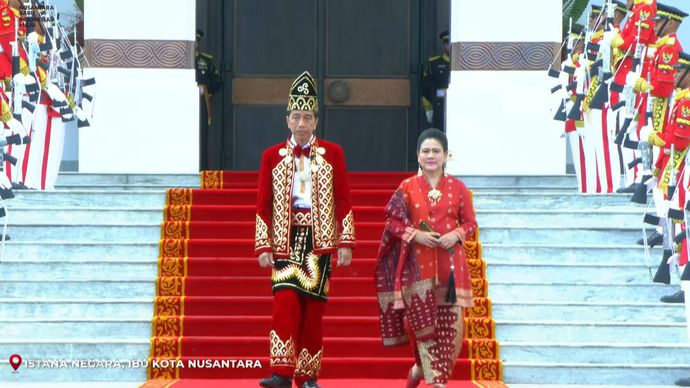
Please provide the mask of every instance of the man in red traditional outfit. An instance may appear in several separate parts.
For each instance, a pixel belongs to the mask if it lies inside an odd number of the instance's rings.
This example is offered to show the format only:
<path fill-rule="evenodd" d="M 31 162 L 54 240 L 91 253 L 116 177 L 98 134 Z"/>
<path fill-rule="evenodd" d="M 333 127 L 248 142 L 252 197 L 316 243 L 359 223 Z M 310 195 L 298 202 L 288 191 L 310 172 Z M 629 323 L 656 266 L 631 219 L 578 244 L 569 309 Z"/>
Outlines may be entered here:
<path fill-rule="evenodd" d="M 318 122 L 318 106 L 316 82 L 308 72 L 304 72 L 293 82 L 290 91 L 286 120 L 292 136 L 284 142 L 271 146 L 263 152 L 259 175 L 259 183 L 257 203 L 255 251 L 261 266 L 273 266 L 272 279 L 274 299 L 272 327 L 270 334 L 270 365 L 273 376 L 261 380 L 260 385 L 266 387 L 291 388 L 293 375 L 299 388 L 314 388 L 320 372 L 322 355 L 322 319 L 329 288 L 332 253 L 337 250 L 339 266 L 350 265 L 354 243 L 354 223 L 344 153 L 339 145 L 318 138 L 314 135 Z"/>

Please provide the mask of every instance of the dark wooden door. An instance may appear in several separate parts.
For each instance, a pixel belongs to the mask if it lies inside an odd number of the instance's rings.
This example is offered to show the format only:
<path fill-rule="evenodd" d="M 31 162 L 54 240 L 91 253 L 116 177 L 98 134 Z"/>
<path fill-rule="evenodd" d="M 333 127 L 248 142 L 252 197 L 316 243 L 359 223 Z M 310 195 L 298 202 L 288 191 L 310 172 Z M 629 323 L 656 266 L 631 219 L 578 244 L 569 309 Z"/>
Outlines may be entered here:
<path fill-rule="evenodd" d="M 222 2 L 224 75 L 222 134 L 222 169 L 258 169 L 261 152 L 267 146 L 285 140 L 289 135 L 285 120 L 288 90 L 293 79 L 304 70 L 308 70 L 319 80 L 320 114 L 317 135 L 340 144 L 345 150 L 349 171 L 406 171 L 414 161 L 413 151 L 418 125 L 419 110 L 417 84 L 419 67 L 419 14 L 420 0 L 234 0 Z"/>

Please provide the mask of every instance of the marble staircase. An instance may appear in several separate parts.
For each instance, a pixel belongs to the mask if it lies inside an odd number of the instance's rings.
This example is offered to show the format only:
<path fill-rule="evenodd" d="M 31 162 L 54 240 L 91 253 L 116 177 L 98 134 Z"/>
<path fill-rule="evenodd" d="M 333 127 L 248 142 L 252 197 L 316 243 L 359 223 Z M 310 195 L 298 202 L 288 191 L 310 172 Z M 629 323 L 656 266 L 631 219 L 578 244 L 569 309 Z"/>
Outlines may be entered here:
<path fill-rule="evenodd" d="M 579 195 L 573 176 L 519 177 L 506 176 L 492 177 L 475 176 L 462 178 L 474 190 L 484 258 L 487 262 L 497 337 L 501 342 L 501 357 L 504 361 L 504 381 L 509 384 L 662 385 L 690 375 L 690 364 L 677 361 L 690 359 L 690 349 L 683 306 L 659 303 L 659 297 L 678 289 L 652 284 L 642 248 L 634 244 L 641 232 L 643 207 L 630 203 L 626 195 Z M 0 267 L 0 382 L 81 381 L 144 382 L 147 370 L 127 363 L 132 360 L 143 361 L 148 358 L 159 238 L 167 187 L 199 187 L 199 175 L 62 174 L 53 192 L 20 191 L 8 204 L 9 240 Z M 29 359 L 97 359 L 122 360 L 125 366 L 118 368 L 27 368 Z M 16 352 L 26 360 L 18 373 L 12 373 L 7 358 Z M 662 253 L 657 248 L 651 252 L 654 271 Z"/>

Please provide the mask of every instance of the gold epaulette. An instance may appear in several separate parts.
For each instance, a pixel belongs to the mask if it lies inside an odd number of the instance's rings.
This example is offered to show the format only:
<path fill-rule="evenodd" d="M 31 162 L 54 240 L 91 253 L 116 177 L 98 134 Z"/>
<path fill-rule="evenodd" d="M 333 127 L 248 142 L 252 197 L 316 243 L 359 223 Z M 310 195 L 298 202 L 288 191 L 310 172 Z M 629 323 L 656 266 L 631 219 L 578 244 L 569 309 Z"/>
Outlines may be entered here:
<path fill-rule="evenodd" d="M 47 85 L 47 75 L 44 69 L 39 66 L 37 69 L 36 74 L 42 90 L 46 90 L 45 89 Z"/>
<path fill-rule="evenodd" d="M 20 70 L 20 71 L 24 76 L 29 75 L 29 69 L 28 64 L 24 59 L 20 57 L 19 59 L 20 65 L 19 64 Z"/>
<path fill-rule="evenodd" d="M 603 36 L 605 32 L 604 30 L 598 30 L 600 31 L 596 31 L 592 36 L 592 40 L 596 39 L 603 38 Z"/>
<path fill-rule="evenodd" d="M 70 107 L 70 108 L 74 109 L 75 107 L 74 98 L 71 94 L 67 94 L 66 96 L 68 103 Z"/>
<path fill-rule="evenodd" d="M 213 59 L 213 56 L 210 54 L 203 52 L 202 51 L 201 56 L 209 59 Z"/>
<path fill-rule="evenodd" d="M 671 37 L 670 35 L 666 35 L 666 36 L 660 38 L 650 47 L 654 47 L 657 48 L 666 45 L 673 46 L 675 43 L 675 38 Z"/>
<path fill-rule="evenodd" d="M 3 100 L 5 99 L 0 99 L 0 119 L 3 123 L 7 123 L 12 118 L 12 114 L 9 107 L 8 103 Z"/>
<path fill-rule="evenodd" d="M 434 56 L 432 57 L 431 57 L 427 60 L 430 61 L 428 62 L 433 61 L 440 58 L 440 56 Z"/>

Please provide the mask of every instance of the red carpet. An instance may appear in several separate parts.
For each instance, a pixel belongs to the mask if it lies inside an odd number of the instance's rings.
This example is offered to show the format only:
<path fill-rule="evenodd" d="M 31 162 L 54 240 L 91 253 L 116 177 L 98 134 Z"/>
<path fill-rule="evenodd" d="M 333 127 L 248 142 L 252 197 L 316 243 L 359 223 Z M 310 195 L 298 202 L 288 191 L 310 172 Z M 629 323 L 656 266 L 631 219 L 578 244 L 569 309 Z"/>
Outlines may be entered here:
<path fill-rule="evenodd" d="M 257 386 L 257 380 L 268 374 L 268 336 L 272 306 L 270 269 L 260 268 L 253 253 L 253 246 L 257 172 L 203 172 L 201 189 L 169 189 L 161 232 L 159 271 L 154 312 L 148 387 L 184 387 Z M 324 323 L 324 352 L 322 382 L 323 387 L 400 387 L 413 361 L 409 347 L 384 348 L 381 343 L 373 277 L 373 269 L 383 226 L 383 208 L 397 185 L 410 173 L 350 173 L 357 242 L 352 265 L 346 268 L 334 267 Z M 474 241 L 464 246 L 469 261 L 476 306 L 467 311 L 463 346 L 449 387 L 503 387 L 499 345 L 495 338 L 495 325 L 492 318 L 485 264 L 481 255 L 481 244 L 475 236 Z"/>

